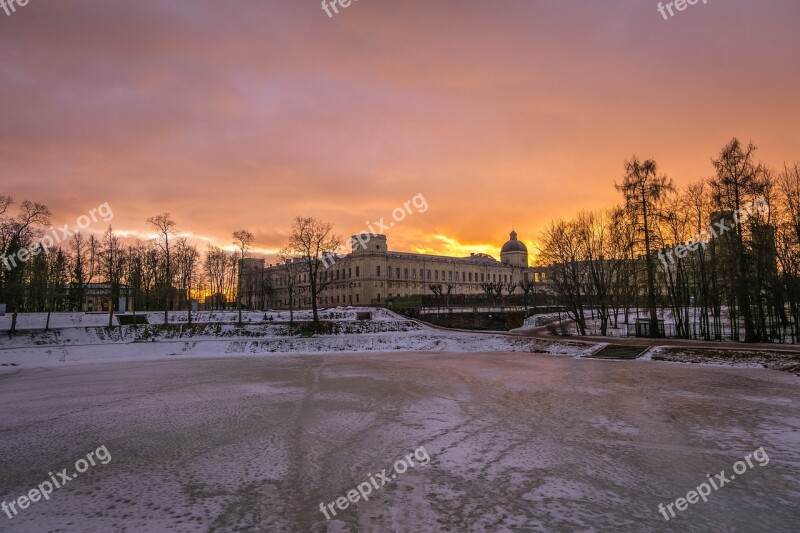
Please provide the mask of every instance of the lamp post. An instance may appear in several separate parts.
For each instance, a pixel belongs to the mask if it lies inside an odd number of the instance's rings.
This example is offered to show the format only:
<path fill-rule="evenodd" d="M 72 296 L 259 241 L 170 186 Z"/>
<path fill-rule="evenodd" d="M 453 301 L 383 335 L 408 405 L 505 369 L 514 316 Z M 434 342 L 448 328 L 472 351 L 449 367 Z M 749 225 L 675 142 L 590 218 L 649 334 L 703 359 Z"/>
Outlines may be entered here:
<path fill-rule="evenodd" d="M 696 299 L 694 293 L 690 298 L 690 306 L 691 304 L 693 310 L 692 329 L 692 334 L 695 339 L 697 338 L 696 325 L 696 309 L 695 305 Z"/>

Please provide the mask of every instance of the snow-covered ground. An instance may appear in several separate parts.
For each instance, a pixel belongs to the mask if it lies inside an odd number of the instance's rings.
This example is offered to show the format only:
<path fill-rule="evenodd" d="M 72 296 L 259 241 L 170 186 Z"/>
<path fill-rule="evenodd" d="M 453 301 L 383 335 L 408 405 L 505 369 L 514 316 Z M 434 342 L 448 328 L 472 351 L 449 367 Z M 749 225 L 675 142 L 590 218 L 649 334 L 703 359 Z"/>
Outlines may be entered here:
<path fill-rule="evenodd" d="M 321 320 L 348 321 L 357 319 L 357 313 L 370 313 L 373 321 L 397 320 L 398 315 L 382 308 L 346 307 L 323 308 L 318 311 Z M 59 312 L 50 314 L 50 328 L 79 327 L 83 326 L 104 327 L 108 325 L 108 313 Z M 286 322 L 290 321 L 290 311 L 243 311 L 243 323 Z M 238 321 L 238 311 L 200 311 L 192 314 L 194 323 L 234 323 Z M 17 329 L 45 329 L 47 313 L 19 313 L 17 321 Z M 168 313 L 170 323 L 177 324 L 188 322 L 188 313 L 184 311 L 173 311 Z M 164 312 L 138 312 L 137 315 L 146 315 L 150 324 L 164 324 Z M 307 321 L 312 319 L 312 312 L 308 310 L 294 311 L 294 321 Z M 10 314 L 0 317 L 0 331 L 6 331 L 10 329 L 12 319 Z M 112 322 L 117 325 L 116 319 Z"/>
<path fill-rule="evenodd" d="M 416 332 L 303 337 L 283 337 L 243 338 L 236 340 L 222 340 L 203 338 L 184 340 L 165 340 L 145 342 L 34 347 L 23 347 L 0 350 L 0 371 L 24 367 L 58 366 L 86 362 L 148 360 L 173 357 L 200 358 L 214 358 L 222 356 L 262 356 L 288 354 L 383 352 L 395 351 L 412 352 L 519 352 L 579 356 L 588 353 L 587 345 L 565 341 L 550 342 L 541 340 L 462 333 L 453 333 L 430 330 L 421 330 Z"/>
<path fill-rule="evenodd" d="M 289 317 L 277 313 L 273 322 L 263 322 L 263 313 L 258 314 L 259 321 L 246 322 L 242 327 L 229 323 L 236 320 L 236 313 L 215 313 L 198 317 L 207 323 L 193 325 L 179 324 L 166 328 L 157 325 L 149 326 L 107 328 L 102 325 L 87 325 L 96 319 L 97 315 L 65 314 L 58 316 L 51 331 L 31 328 L 33 324 L 38 324 L 40 317 L 21 314 L 21 320 L 27 327 L 14 336 L 0 335 L 0 372 L 25 367 L 56 366 L 86 362 L 148 360 L 172 357 L 199 358 L 242 355 L 257 356 L 288 354 L 383 352 L 395 351 L 412 352 L 483 352 L 490 351 L 540 353 L 580 356 L 588 353 L 590 345 L 574 341 L 557 339 L 552 341 L 464 332 L 450 332 L 425 326 L 383 309 L 371 310 L 352 308 L 324 310 L 321 316 L 334 321 L 334 333 L 304 337 L 292 332 L 287 324 L 276 323 Z M 373 320 L 356 320 L 357 312 L 372 311 Z M 164 315 L 149 313 L 148 318 L 155 322 Z M 309 319 L 311 314 L 303 312 L 297 320 Z M 251 313 L 245 318 L 252 318 L 257 314 Z"/>
<path fill-rule="evenodd" d="M 652 348 L 641 358 L 645 360 L 665 361 L 674 362 L 710 365 L 758 368 L 764 368 L 787 371 L 800 375 L 800 354 L 776 350 L 749 350 L 744 348 L 735 350 L 714 348 L 713 346 L 701 349 L 686 347 L 677 347 L 662 346 Z"/>
<path fill-rule="evenodd" d="M 524 320 L 523 326 L 511 331 L 522 331 L 539 327 L 559 321 L 559 314 L 536 314 L 528 317 Z M 566 315 L 561 315 L 562 319 L 566 318 Z"/>
<path fill-rule="evenodd" d="M 0 501 L 14 501 L 48 478 L 48 472 L 74 471 L 76 460 L 104 445 L 110 457 L 10 519 L 0 514 L 0 531 L 26 532 L 187 531 L 435 532 L 538 531 L 796 531 L 800 518 L 800 398 L 797 377 L 776 372 L 652 363 L 631 363 L 505 353 L 394 353 L 256 357 L 216 359 L 142 361 L 21 370 L 13 375 L 0 375 L 0 458 Z M 431 460 L 405 472 L 327 521 L 320 509 L 378 473 L 423 445 Z M 671 504 L 723 469 L 731 481 L 666 522 L 657 506 Z M 770 461 L 731 478 L 735 463 L 762 446 Z"/>
<path fill-rule="evenodd" d="M 357 308 L 322 309 L 321 317 L 329 323 L 329 333 L 304 336 L 288 324 L 289 312 L 267 313 L 273 320 L 264 321 L 264 312 L 245 312 L 242 326 L 236 324 L 237 312 L 212 312 L 196 313 L 192 327 L 186 324 L 186 313 L 172 313 L 169 326 L 163 326 L 163 313 L 147 313 L 151 325 L 106 327 L 107 315 L 76 313 L 53 314 L 49 331 L 35 327 L 44 323 L 42 314 L 20 314 L 21 329 L 13 336 L 0 333 L 0 373 L 12 372 L 21 368 L 62 366 L 90 362 L 117 361 L 140 361 L 169 358 L 260 357 L 287 354 L 305 354 L 383 352 L 519 352 L 588 357 L 601 349 L 604 344 L 582 342 L 579 337 L 540 339 L 499 334 L 474 333 L 433 328 L 383 309 Z M 797 372 L 798 356 L 788 353 L 730 352 L 711 345 L 706 349 L 683 352 L 665 347 L 655 347 L 643 355 L 642 360 L 659 360 L 747 367 L 763 367 Z M 532 315 L 518 332 L 556 321 L 558 315 Z M 310 311 L 296 312 L 296 321 L 311 320 Z M 358 320 L 359 313 L 371 312 L 371 320 Z"/>

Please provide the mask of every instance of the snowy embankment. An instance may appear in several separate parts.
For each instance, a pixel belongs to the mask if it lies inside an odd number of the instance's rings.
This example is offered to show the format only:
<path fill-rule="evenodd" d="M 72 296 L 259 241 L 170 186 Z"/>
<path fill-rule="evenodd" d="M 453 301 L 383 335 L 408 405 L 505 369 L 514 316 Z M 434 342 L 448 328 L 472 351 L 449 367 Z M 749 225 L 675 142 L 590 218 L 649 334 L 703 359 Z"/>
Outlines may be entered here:
<path fill-rule="evenodd" d="M 294 354 L 380 352 L 400 351 L 483 352 L 497 351 L 556 354 L 575 356 L 586 355 L 588 345 L 569 341 L 551 341 L 503 336 L 444 331 L 426 327 L 385 310 L 373 314 L 373 320 L 355 320 L 355 310 L 329 310 L 329 333 L 310 336 L 298 335 L 288 324 L 263 322 L 263 313 L 259 313 L 262 323 L 246 323 L 242 327 L 226 323 L 235 313 L 216 314 L 217 323 L 161 325 L 105 328 L 100 326 L 56 327 L 48 331 L 41 329 L 26 329 L 13 336 L 0 334 L 0 366 L 7 370 L 19 367 L 49 366 L 87 362 L 158 359 L 168 357 L 184 357 L 191 358 L 237 356 L 263 356 L 277 354 Z M 76 317 L 60 317 L 62 323 L 75 321 Z"/>
<path fill-rule="evenodd" d="M 371 313 L 371 321 L 395 321 L 402 318 L 392 312 L 381 308 L 341 307 L 319 309 L 319 319 L 329 321 L 356 321 L 359 313 Z M 50 314 L 50 328 L 89 327 L 104 327 L 108 325 L 109 313 L 62 312 Z M 247 324 L 282 322 L 290 322 L 290 311 L 242 311 L 242 321 Z M 200 311 L 192 314 L 193 322 L 201 324 L 234 323 L 238 321 L 238 311 Z M 44 329 L 47 321 L 47 313 L 18 313 L 17 330 Z M 146 316 L 149 324 L 164 324 L 164 312 L 138 312 L 138 316 Z M 170 311 L 168 315 L 170 324 L 188 323 L 188 313 L 184 311 Z M 308 310 L 294 311 L 294 321 L 308 321 L 312 319 L 312 312 Z M 10 329 L 12 317 L 8 314 L 0 317 L 0 331 L 6 331 Z M 119 325 L 115 317 L 112 324 Z"/>
<path fill-rule="evenodd" d="M 159 324 L 132 326 L 119 326 L 111 328 L 95 326 L 54 328 L 49 330 L 37 329 L 21 330 L 13 336 L 0 334 L 0 349 L 9 348 L 71 346 L 99 344 L 121 344 L 135 342 L 144 342 L 198 339 L 266 338 L 290 337 L 297 334 L 297 328 L 287 324 L 252 324 L 244 323 L 241 327 L 234 324 L 210 323 L 208 324 L 171 324 L 166 326 Z M 329 323 L 330 335 L 352 335 L 374 333 L 393 333 L 419 330 L 424 328 L 414 321 L 399 319 L 392 321 L 340 321 Z"/>
<path fill-rule="evenodd" d="M 536 314 L 525 318 L 523 326 L 511 331 L 522 331 L 537 328 L 552 323 L 556 323 L 565 317 L 558 318 L 560 317 L 555 314 Z"/>
<path fill-rule="evenodd" d="M 659 361 L 664 361 L 699 364 L 743 367 L 764 368 L 791 372 L 800 375 L 800 354 L 796 353 L 773 350 L 723 349 L 711 347 L 704 348 L 669 347 L 663 346 L 654 348 L 648 351 L 648 359 Z"/>

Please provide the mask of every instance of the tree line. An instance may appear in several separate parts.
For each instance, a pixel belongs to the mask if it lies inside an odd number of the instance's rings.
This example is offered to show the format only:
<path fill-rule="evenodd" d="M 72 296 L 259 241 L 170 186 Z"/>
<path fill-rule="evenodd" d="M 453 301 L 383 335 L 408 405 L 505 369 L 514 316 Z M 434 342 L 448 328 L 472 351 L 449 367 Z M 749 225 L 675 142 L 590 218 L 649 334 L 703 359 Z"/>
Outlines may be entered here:
<path fill-rule="evenodd" d="M 211 308 L 222 308 L 236 291 L 239 272 L 238 265 L 239 253 L 211 245 L 201 254 L 194 243 L 178 235 L 177 224 L 168 212 L 147 219 L 147 225 L 159 237 L 152 240 L 136 239 L 125 243 L 109 225 L 103 234 L 75 232 L 57 248 L 49 251 L 39 243 L 40 236 L 51 225 L 51 214 L 46 205 L 26 200 L 16 205 L 12 197 L 0 194 L 0 251 L 3 261 L 0 265 L 0 302 L 4 303 L 12 317 L 11 332 L 16 331 L 18 312 L 47 312 L 46 328 L 52 311 L 82 311 L 94 284 L 103 284 L 104 299 L 109 300 L 109 327 L 112 323 L 116 305 L 121 296 L 128 300 L 133 311 L 164 310 L 166 323 L 168 310 L 191 309 L 192 294 L 208 294 Z"/>
<path fill-rule="evenodd" d="M 550 222 L 542 234 L 539 261 L 551 267 L 550 280 L 557 299 L 565 306 L 580 335 L 587 335 L 587 315 L 598 316 L 601 335 L 607 335 L 610 327 L 619 327 L 618 320 L 628 323 L 632 312 L 643 308 L 646 317 L 641 320 L 643 333 L 657 338 L 665 333 L 660 319 L 666 310 L 673 317 L 676 337 L 722 340 L 796 342 L 800 324 L 800 164 L 788 165 L 777 171 L 756 160 L 756 146 L 733 139 L 712 159 L 714 174 L 679 190 L 652 159 L 643 161 L 635 157 L 625 162 L 623 180 L 615 186 L 623 200 L 611 209 L 581 212 L 569 220 L 559 218 Z"/>
<path fill-rule="evenodd" d="M 110 226 L 101 234 L 77 231 L 56 248 L 50 249 L 42 245 L 40 239 L 50 226 L 52 214 L 45 204 L 25 200 L 17 205 L 11 196 L 0 195 L 0 303 L 4 303 L 12 317 L 11 332 L 16 331 L 19 312 L 47 312 L 46 329 L 53 311 L 82 311 L 93 288 L 102 283 L 103 299 L 108 301 L 108 326 L 112 327 L 116 304 L 123 296 L 135 316 L 137 311 L 164 310 L 164 322 L 169 323 L 169 311 L 185 309 L 191 325 L 193 296 L 205 296 L 207 309 L 238 308 L 238 321 L 242 322 L 243 300 L 248 300 L 251 307 L 263 308 L 273 288 L 263 269 L 248 273 L 242 270 L 254 242 L 254 234 L 244 229 L 232 232 L 234 251 L 211 245 L 201 252 L 195 243 L 179 234 L 177 223 L 168 212 L 148 218 L 145 223 L 157 237 L 153 239 L 121 239 Z M 279 261 L 289 264 L 290 304 L 301 290 L 311 293 L 314 321 L 318 323 L 317 300 L 332 280 L 326 275 L 324 259 L 341 246 L 342 238 L 332 232 L 333 224 L 308 217 L 297 217 L 292 224 L 288 243 L 278 254 Z M 299 276 L 301 271 L 308 275 L 309 288 L 300 287 Z"/>

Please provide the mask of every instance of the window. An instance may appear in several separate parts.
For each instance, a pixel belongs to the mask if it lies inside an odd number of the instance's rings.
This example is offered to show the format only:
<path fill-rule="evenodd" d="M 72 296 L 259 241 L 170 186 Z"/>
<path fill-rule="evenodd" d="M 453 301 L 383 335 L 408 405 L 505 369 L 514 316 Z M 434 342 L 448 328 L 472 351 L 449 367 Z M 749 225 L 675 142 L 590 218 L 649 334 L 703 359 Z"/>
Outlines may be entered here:
<path fill-rule="evenodd" d="M 439 279 L 439 271 L 435 271 L 435 280 L 438 281 Z"/>
<path fill-rule="evenodd" d="M 472 279 L 472 272 L 470 272 L 468 278 L 469 276 L 469 280 L 471 283 Z"/>
<path fill-rule="evenodd" d="M 409 277 L 409 273 L 408 268 L 405 268 L 404 271 L 404 275 L 405 279 L 408 279 Z M 398 276 L 399 278 L 399 275 Z"/>
<path fill-rule="evenodd" d="M 484 273 L 481 273 L 481 280 L 482 282 L 485 281 L 484 278 Z"/>
<path fill-rule="evenodd" d="M 427 279 L 430 280 L 432 279 L 431 270 L 428 270 L 427 273 Z"/>
<path fill-rule="evenodd" d="M 359 294 L 356 294 L 356 302 L 359 302 Z"/>
<path fill-rule="evenodd" d="M 453 271 L 449 271 L 449 275 L 448 277 L 451 282 L 453 279 Z"/>
<path fill-rule="evenodd" d="M 376 276 L 378 276 L 378 278 L 381 274 L 381 266 L 379 265 L 377 266 L 376 267 Z"/>
<path fill-rule="evenodd" d="M 466 272 L 465 274 L 462 270 L 462 282 L 465 282 L 466 280 Z"/>
<path fill-rule="evenodd" d="M 360 268 L 361 267 L 357 266 L 355 268 L 355 275 L 356 277 L 360 277 Z"/>
<path fill-rule="evenodd" d="M 396 278 L 398 278 L 398 280 L 401 276 L 401 271 L 399 267 L 397 268 L 396 269 Z M 407 270 L 406 273 L 406 278 L 408 277 L 407 274 Z"/>

